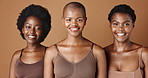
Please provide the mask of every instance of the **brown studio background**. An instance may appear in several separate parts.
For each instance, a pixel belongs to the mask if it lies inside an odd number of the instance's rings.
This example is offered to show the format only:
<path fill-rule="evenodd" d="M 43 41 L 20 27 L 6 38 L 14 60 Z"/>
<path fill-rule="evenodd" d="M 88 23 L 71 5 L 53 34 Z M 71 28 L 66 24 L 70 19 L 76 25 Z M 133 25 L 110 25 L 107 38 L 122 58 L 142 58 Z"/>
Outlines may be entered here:
<path fill-rule="evenodd" d="M 143 45 L 148 46 L 148 25 L 148 19 L 147 21 L 148 15 L 148 1 L 146 0 L 0 0 L 0 78 L 6 78 L 8 77 L 10 61 L 13 54 L 16 50 L 23 48 L 26 46 L 26 42 L 22 39 L 18 30 L 17 29 L 16 22 L 20 12 L 23 9 L 27 6 L 31 4 L 37 4 L 46 7 L 49 11 L 52 17 L 52 29 L 49 33 L 48 37 L 46 39 L 42 44 L 49 46 L 57 42 L 62 39 L 66 36 L 66 32 L 63 25 L 62 24 L 61 20 L 62 10 L 65 4 L 72 1 L 77 1 L 82 3 L 85 5 L 87 12 L 87 18 L 88 16 L 87 24 L 85 28 L 83 33 L 85 37 L 98 44 L 102 46 L 103 47 L 111 43 L 112 43 L 112 35 L 109 28 L 109 23 L 107 19 L 107 16 L 109 12 L 115 5 L 124 3 L 130 5 L 136 12 L 137 18 L 134 31 L 132 32 L 131 39 L 133 41 Z"/>

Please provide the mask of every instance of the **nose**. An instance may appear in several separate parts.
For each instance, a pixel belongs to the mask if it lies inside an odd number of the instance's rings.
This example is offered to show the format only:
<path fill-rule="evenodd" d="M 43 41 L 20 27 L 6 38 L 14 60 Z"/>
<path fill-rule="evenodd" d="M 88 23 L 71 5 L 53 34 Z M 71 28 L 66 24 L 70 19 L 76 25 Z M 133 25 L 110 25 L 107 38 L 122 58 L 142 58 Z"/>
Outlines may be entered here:
<path fill-rule="evenodd" d="M 122 31 L 123 29 L 124 31 L 124 27 L 121 23 L 120 26 L 119 25 L 118 30 Z"/>
<path fill-rule="evenodd" d="M 76 26 L 77 25 L 77 21 L 76 20 L 72 20 L 72 24 L 71 22 L 72 26 Z"/>
<path fill-rule="evenodd" d="M 35 28 L 31 28 L 30 31 L 31 34 L 35 33 Z"/>

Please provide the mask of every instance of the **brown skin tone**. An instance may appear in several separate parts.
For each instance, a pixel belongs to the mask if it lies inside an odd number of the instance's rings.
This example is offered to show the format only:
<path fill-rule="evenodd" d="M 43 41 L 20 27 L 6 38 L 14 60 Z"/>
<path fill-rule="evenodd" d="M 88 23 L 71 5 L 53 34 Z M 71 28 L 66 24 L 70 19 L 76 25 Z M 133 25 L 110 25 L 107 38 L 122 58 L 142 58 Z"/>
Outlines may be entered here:
<path fill-rule="evenodd" d="M 142 48 L 142 45 L 137 44 L 130 41 L 129 38 L 132 31 L 134 27 L 134 23 L 133 23 L 131 18 L 128 14 L 120 13 L 115 13 L 112 17 L 110 24 L 110 27 L 114 37 L 114 43 L 104 48 L 106 52 L 107 56 L 108 64 L 108 70 L 121 71 L 133 71 L 137 70 L 137 69 L 139 66 L 139 59 L 138 50 L 139 52 Z M 144 63 L 140 64 L 140 67 L 144 69 L 144 76 L 145 74 L 144 78 L 148 78 L 148 48 L 146 47 L 144 47 L 142 51 L 142 62 Z"/>
<path fill-rule="evenodd" d="M 86 21 L 87 19 L 85 15 L 84 17 L 84 13 L 81 9 L 77 8 L 73 8 L 67 7 L 63 15 L 62 20 L 63 23 L 67 31 L 67 37 L 63 40 L 57 43 L 57 45 L 61 53 L 69 62 L 73 63 L 77 63 L 81 61 L 88 52 L 92 44 L 93 43 L 83 37 L 82 34 L 83 29 L 86 23 Z M 45 55 L 44 70 L 44 78 L 55 78 L 54 73 L 54 65 L 53 61 L 56 57 L 57 55 L 57 50 L 54 44 L 47 49 L 47 51 Z M 93 53 L 95 57 L 97 60 L 97 65 L 98 69 L 97 70 L 99 71 L 96 78 L 106 78 L 106 60 L 105 53 L 101 47 L 95 44 L 93 48 Z"/>
<path fill-rule="evenodd" d="M 16 78 L 15 73 L 15 65 L 17 60 L 19 60 L 19 58 L 20 58 L 23 63 L 28 64 L 32 64 L 37 62 L 43 59 L 44 58 L 45 46 L 41 45 L 40 42 L 41 44 L 40 40 L 42 35 L 42 25 L 40 20 L 36 17 L 31 16 L 29 17 L 28 17 L 26 21 L 22 30 L 26 41 L 27 42 L 27 46 L 24 49 L 22 53 L 21 59 L 20 57 L 21 51 L 21 50 L 16 51 L 13 55 L 11 62 L 10 69 L 10 73 L 9 78 Z"/>

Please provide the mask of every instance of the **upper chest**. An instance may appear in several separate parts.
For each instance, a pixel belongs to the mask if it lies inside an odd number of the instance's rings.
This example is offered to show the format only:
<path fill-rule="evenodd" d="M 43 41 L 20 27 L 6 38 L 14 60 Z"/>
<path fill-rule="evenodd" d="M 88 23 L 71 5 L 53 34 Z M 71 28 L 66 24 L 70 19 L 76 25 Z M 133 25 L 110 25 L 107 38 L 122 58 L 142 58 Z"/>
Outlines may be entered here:
<path fill-rule="evenodd" d="M 58 47 L 58 51 L 60 55 L 69 61 L 73 63 L 75 63 L 79 62 L 89 55 L 89 54 L 91 51 L 90 47 Z"/>
<path fill-rule="evenodd" d="M 128 52 L 116 53 L 111 53 L 107 52 L 107 57 L 108 65 L 110 70 L 114 70 L 127 71 L 131 71 L 135 70 L 139 67 L 141 67 L 141 59 L 142 61 L 141 56 L 141 52 L 139 50 L 135 50 L 133 51 Z"/>
<path fill-rule="evenodd" d="M 136 51 L 133 51 L 131 52 L 116 53 L 107 53 L 107 57 L 109 61 L 110 60 L 112 62 L 120 61 L 123 62 L 128 60 L 126 59 L 130 60 L 134 60 L 132 61 L 137 60 L 138 62 L 140 58 L 140 54 L 139 53 L 141 52 Z"/>
<path fill-rule="evenodd" d="M 22 52 L 21 57 L 20 55 L 20 60 L 24 63 L 28 64 L 32 64 L 40 61 L 44 58 L 44 51 L 40 51 L 42 52 L 29 52 L 31 53 L 27 52 Z"/>

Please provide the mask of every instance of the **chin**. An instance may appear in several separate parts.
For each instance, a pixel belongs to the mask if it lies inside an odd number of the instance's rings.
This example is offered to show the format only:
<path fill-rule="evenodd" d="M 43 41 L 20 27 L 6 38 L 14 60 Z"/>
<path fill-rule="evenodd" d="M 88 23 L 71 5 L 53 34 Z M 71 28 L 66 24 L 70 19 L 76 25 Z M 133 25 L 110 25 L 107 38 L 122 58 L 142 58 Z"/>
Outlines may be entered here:
<path fill-rule="evenodd" d="M 117 39 L 116 38 L 117 42 L 123 43 L 129 40 L 127 39 Z"/>
<path fill-rule="evenodd" d="M 115 40 L 119 42 L 125 42 L 129 40 L 129 37 L 114 37 Z"/>
<path fill-rule="evenodd" d="M 70 33 L 71 36 L 76 36 L 74 37 L 80 36 L 80 33 L 75 33 L 77 32 L 73 33 Z"/>
<path fill-rule="evenodd" d="M 26 42 L 28 42 L 28 43 L 32 44 L 41 43 L 38 41 L 31 40 Z"/>

